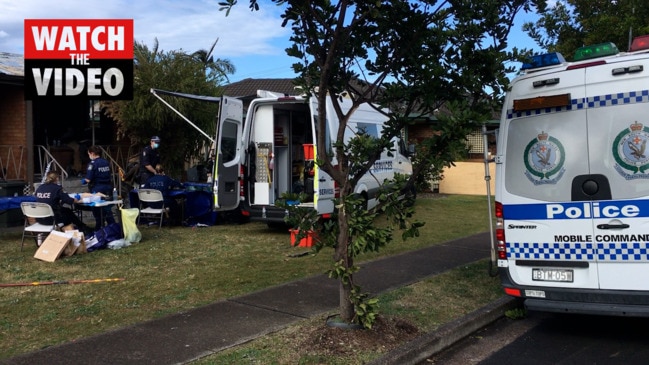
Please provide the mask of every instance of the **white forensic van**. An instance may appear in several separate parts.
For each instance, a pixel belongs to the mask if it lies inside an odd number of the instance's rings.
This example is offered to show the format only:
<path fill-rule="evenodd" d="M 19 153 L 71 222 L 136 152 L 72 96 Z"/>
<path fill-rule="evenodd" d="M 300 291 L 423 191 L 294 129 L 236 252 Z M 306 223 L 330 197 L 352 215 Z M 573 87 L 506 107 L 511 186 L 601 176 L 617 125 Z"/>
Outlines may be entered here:
<path fill-rule="evenodd" d="M 260 220 L 272 224 L 283 223 L 288 211 L 275 206 L 275 201 L 285 193 L 306 193 L 309 199 L 300 205 L 315 208 L 319 215 L 326 217 L 334 211 L 334 201 L 339 192 L 331 177 L 318 168 L 315 162 L 316 147 L 318 105 L 315 97 L 288 97 L 271 95 L 257 98 L 250 103 L 244 123 L 232 113 L 224 113 L 224 102 L 217 127 L 216 144 L 217 157 L 214 175 L 216 179 L 214 188 L 216 209 L 229 210 L 240 208 L 244 215 L 249 215 L 251 220 Z M 404 144 L 401 140 L 395 140 L 395 152 L 391 155 L 385 150 L 368 173 L 360 181 L 355 192 L 365 197 L 369 209 L 376 203 L 375 196 L 385 179 L 392 179 L 395 173 L 412 174 L 412 166 Z M 387 117 L 365 103 L 353 113 L 347 125 L 345 141 L 361 130 L 379 138 Z M 326 136 L 328 153 L 334 154 L 331 149 L 339 124 L 331 100 L 327 98 L 326 112 L 327 116 Z M 351 103 L 350 99 L 342 98 L 342 111 L 349 110 Z"/>
<path fill-rule="evenodd" d="M 629 52 L 620 53 L 612 43 L 581 48 L 577 51 L 573 62 L 567 62 L 557 53 L 538 56 L 529 64 L 524 65 L 520 75 L 513 80 L 505 101 L 498 137 L 498 148 L 496 158 L 496 248 L 499 273 L 506 294 L 524 299 L 526 308 L 534 310 L 612 315 L 649 316 L 649 152 L 646 148 L 649 137 L 649 35 L 634 39 Z"/>
<path fill-rule="evenodd" d="M 338 197 L 339 191 L 332 178 L 321 170 L 315 162 L 316 153 L 318 104 L 315 97 L 289 97 L 266 91 L 258 91 L 258 97 L 251 101 L 244 120 L 241 100 L 225 96 L 217 98 L 184 94 L 152 89 L 154 95 L 163 94 L 221 103 L 214 141 L 216 145 L 216 161 L 213 175 L 214 209 L 218 211 L 239 211 L 245 217 L 272 225 L 283 224 L 288 211 L 275 206 L 275 201 L 285 193 L 306 193 L 309 198 L 302 206 L 311 207 L 326 219 L 334 210 L 334 199 Z M 359 182 L 355 191 L 366 199 L 368 209 L 376 205 L 376 194 L 384 181 L 392 179 L 396 173 L 412 175 L 412 165 L 403 139 L 394 139 L 394 153 L 383 152 L 371 169 Z M 345 134 L 345 141 L 361 130 L 376 137 L 380 136 L 387 117 L 369 105 L 363 104 L 351 116 Z M 333 154 L 332 145 L 338 129 L 339 123 L 331 102 L 327 97 L 326 111 L 327 115 L 326 137 L 328 153 Z M 344 112 L 350 109 L 351 101 L 343 97 L 341 105 Z"/>

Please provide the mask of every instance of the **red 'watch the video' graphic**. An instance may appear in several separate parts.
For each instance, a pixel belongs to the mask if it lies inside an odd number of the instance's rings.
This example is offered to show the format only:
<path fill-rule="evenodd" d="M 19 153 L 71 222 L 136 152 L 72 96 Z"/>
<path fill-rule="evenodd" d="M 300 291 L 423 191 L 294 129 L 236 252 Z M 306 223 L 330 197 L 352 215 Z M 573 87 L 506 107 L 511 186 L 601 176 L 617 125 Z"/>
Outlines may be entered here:
<path fill-rule="evenodd" d="M 24 21 L 25 75 L 26 82 L 25 99 L 41 98 L 78 97 L 97 99 L 132 100 L 133 86 L 133 19 L 27 19 Z"/>
<path fill-rule="evenodd" d="M 27 19 L 24 21 L 25 31 L 24 45 L 26 59 L 71 59 L 71 54 L 87 54 L 90 59 L 133 59 L 133 19 Z"/>

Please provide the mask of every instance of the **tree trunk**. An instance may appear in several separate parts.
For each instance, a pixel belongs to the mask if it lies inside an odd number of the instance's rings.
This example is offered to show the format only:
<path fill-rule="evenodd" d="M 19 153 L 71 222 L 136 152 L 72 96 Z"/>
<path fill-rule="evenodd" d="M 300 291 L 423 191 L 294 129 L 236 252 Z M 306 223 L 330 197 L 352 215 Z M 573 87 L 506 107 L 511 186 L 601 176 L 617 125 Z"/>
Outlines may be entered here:
<path fill-rule="evenodd" d="M 340 229 L 338 239 L 338 245 L 336 249 L 335 256 L 336 261 L 338 262 L 342 260 L 343 266 L 348 270 L 353 264 L 353 259 L 348 252 L 349 241 L 348 228 L 348 220 L 347 213 L 343 207 L 338 216 L 338 223 Z M 340 280 L 339 291 L 339 307 L 341 319 L 347 323 L 351 323 L 355 312 L 354 307 L 350 299 L 351 290 L 353 285 L 353 279 L 351 273 L 346 282 L 344 278 Z"/>

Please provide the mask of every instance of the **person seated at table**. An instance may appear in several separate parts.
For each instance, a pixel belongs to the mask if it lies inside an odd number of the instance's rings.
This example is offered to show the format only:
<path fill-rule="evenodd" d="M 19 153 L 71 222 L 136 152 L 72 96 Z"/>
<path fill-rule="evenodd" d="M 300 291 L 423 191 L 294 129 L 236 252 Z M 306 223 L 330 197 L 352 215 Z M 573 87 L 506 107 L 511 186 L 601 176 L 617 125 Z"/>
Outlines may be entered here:
<path fill-rule="evenodd" d="M 155 168 L 156 174 L 148 178 L 141 188 L 154 189 L 158 190 L 162 192 L 165 207 L 168 208 L 169 215 L 175 217 L 178 215 L 179 205 L 175 198 L 171 196 L 170 192 L 174 189 L 180 189 L 184 186 L 181 183 L 166 175 L 165 174 L 164 169 L 161 164 L 157 164 Z M 151 205 L 154 209 L 159 207 Z"/>
<path fill-rule="evenodd" d="M 75 228 L 87 234 L 93 231 L 68 207 L 62 205 L 66 204 L 70 206 L 81 201 L 72 197 L 67 193 L 63 189 L 59 183 L 60 179 L 58 172 L 49 172 L 46 176 L 44 183 L 39 186 L 34 194 L 36 198 L 37 202 L 45 203 L 51 206 L 54 213 L 54 219 L 59 226 L 66 226 L 73 224 Z M 37 220 L 43 224 L 52 224 L 51 218 L 41 218 Z"/>

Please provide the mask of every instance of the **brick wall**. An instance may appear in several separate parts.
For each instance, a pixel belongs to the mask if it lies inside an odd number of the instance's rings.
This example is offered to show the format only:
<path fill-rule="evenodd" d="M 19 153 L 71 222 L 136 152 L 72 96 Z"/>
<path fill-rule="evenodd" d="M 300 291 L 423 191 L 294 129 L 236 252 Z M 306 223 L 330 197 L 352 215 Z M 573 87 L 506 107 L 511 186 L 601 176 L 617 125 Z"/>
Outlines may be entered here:
<path fill-rule="evenodd" d="M 416 124 L 408 127 L 408 143 L 418 143 L 424 140 L 424 139 L 432 137 L 436 132 L 429 124 Z"/>
<path fill-rule="evenodd" d="M 28 146 L 27 139 L 26 110 L 26 104 L 22 87 L 9 85 L 4 85 L 0 84 L 0 124 L 0 163 L 2 168 L 6 170 L 6 180 L 26 180 L 27 162 L 27 155 L 26 147 Z"/>
<path fill-rule="evenodd" d="M 0 86 L 0 110 L 2 110 L 0 118 L 0 144 L 13 144 L 26 145 L 26 114 L 25 103 L 22 88 L 10 86 Z"/>

